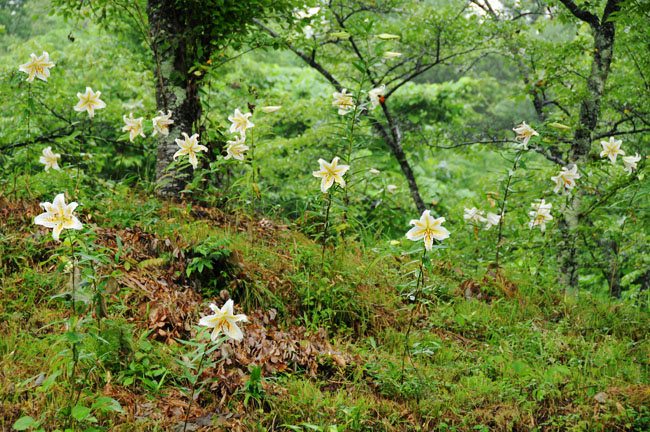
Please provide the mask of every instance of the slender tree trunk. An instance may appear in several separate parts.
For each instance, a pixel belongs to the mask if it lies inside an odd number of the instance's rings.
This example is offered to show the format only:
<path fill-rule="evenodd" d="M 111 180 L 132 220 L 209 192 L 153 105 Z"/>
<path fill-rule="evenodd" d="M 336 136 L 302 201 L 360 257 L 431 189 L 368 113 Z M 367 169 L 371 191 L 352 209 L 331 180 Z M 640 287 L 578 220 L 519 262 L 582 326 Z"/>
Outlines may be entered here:
<path fill-rule="evenodd" d="M 619 267 L 619 244 L 613 239 L 601 239 L 598 244 L 603 248 L 606 261 L 608 264 L 606 268 L 606 276 L 611 296 L 618 298 L 620 298 L 622 293 L 621 280 L 621 275 Z"/>
<path fill-rule="evenodd" d="M 580 109 L 579 119 L 568 156 L 568 162 L 583 165 L 591 149 L 592 135 L 599 118 L 601 103 L 613 55 L 615 36 L 615 22 L 610 20 L 611 14 L 619 10 L 621 0 L 608 0 L 601 20 L 589 12 L 579 8 L 572 0 L 560 0 L 564 5 L 578 18 L 588 23 L 591 27 L 594 40 L 594 50 L 590 73 L 587 82 L 587 93 L 581 104 Z M 576 188 L 571 200 L 563 209 L 563 214 L 558 224 L 562 239 L 559 245 L 558 253 L 559 279 L 560 284 L 565 290 L 578 287 L 578 275 L 579 265 L 577 257 L 577 236 L 576 232 L 581 220 L 581 207 L 584 188 Z"/>
<path fill-rule="evenodd" d="M 157 178 L 157 194 L 161 196 L 175 195 L 183 189 L 188 180 L 190 173 L 174 169 L 168 169 L 174 154 L 179 148 L 175 141 L 184 132 L 191 136 L 196 130 L 201 113 L 201 108 L 197 83 L 192 75 L 188 74 L 187 53 L 187 42 L 183 36 L 185 23 L 182 16 L 176 8 L 174 0 L 148 0 L 147 10 L 155 59 L 154 68 L 157 109 L 166 112 L 171 110 L 173 123 L 170 128 L 168 137 L 158 135 L 156 180 Z"/>
<path fill-rule="evenodd" d="M 426 210 L 426 206 L 422 198 L 413 172 L 404 152 L 401 137 L 401 133 L 397 124 L 394 120 L 386 104 L 381 104 L 390 132 L 390 137 L 379 123 L 374 126 L 389 146 L 394 156 L 398 162 L 408 184 L 411 196 L 420 214 Z"/>
<path fill-rule="evenodd" d="M 648 296 L 648 292 L 650 288 L 650 268 L 648 271 L 633 282 L 635 284 L 640 283 L 641 285 L 637 298 L 634 304 L 639 307 L 643 307 L 643 303 L 644 299 L 647 308 L 649 301 Z"/>
<path fill-rule="evenodd" d="M 388 131 L 381 123 L 371 119 L 374 129 L 388 145 L 399 164 L 402 171 L 406 178 L 413 201 L 418 211 L 423 212 L 426 208 L 419 191 L 413 171 L 407 159 L 402 146 L 401 134 L 397 124 L 392 117 L 386 105 L 382 103 L 382 107 L 387 123 Z M 286 45 L 291 50 L 307 64 L 322 75 L 325 78 L 340 92 L 343 87 L 335 77 L 319 63 L 315 59 L 315 55 L 309 56 L 290 44 Z M 278 34 L 259 22 L 255 22 L 260 28 L 275 38 L 281 38 Z"/>

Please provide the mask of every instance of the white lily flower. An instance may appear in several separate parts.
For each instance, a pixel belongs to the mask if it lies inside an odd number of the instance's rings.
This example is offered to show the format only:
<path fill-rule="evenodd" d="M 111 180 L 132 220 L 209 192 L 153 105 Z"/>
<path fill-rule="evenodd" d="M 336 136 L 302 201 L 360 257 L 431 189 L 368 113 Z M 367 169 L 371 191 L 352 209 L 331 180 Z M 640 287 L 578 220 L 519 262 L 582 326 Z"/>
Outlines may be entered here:
<path fill-rule="evenodd" d="M 90 87 L 86 87 L 85 93 L 77 93 L 79 100 L 78 104 L 74 108 L 75 111 L 87 111 L 91 119 L 94 115 L 94 110 L 104 108 L 107 106 L 103 101 L 99 99 L 101 92 L 99 91 L 95 92 L 94 93 Z"/>
<path fill-rule="evenodd" d="M 431 216 L 429 210 L 425 210 L 422 214 L 420 220 L 411 220 L 409 225 L 415 225 L 406 233 L 406 237 L 410 240 L 417 241 L 424 239 L 425 247 L 427 251 L 432 250 L 433 240 L 435 239 L 441 241 L 449 237 L 450 234 L 448 230 L 442 226 L 446 219 L 442 217 L 436 219 Z"/>
<path fill-rule="evenodd" d="M 501 215 L 490 212 L 488 212 L 485 218 L 487 223 L 485 229 L 485 230 L 489 230 L 492 226 L 494 226 L 498 225 L 501 219 Z"/>
<path fill-rule="evenodd" d="M 383 40 L 400 39 L 400 36 L 391 34 L 383 33 L 378 35 L 377 36 L 377 37 Z"/>
<path fill-rule="evenodd" d="M 370 108 L 371 110 L 377 107 L 377 105 L 381 102 L 383 102 L 383 97 L 385 93 L 385 85 L 382 84 L 380 87 L 370 90 L 368 93 L 370 101 Z"/>
<path fill-rule="evenodd" d="M 152 119 L 153 127 L 153 131 L 152 136 L 155 136 L 158 132 L 164 136 L 169 136 L 169 125 L 174 124 L 174 120 L 171 120 L 172 113 L 168 110 L 166 116 L 163 111 L 159 111 L 160 115 L 155 117 Z"/>
<path fill-rule="evenodd" d="M 299 19 L 304 19 L 309 18 L 315 15 L 320 11 L 320 7 L 312 7 L 303 10 L 299 10 L 299 9 L 294 10 L 294 16 Z"/>
<path fill-rule="evenodd" d="M 254 127 L 254 125 L 249 119 L 250 116 L 252 116 L 252 113 L 243 114 L 239 109 L 235 109 L 234 114 L 228 118 L 232 123 L 230 128 L 230 132 L 233 133 L 239 132 L 243 138 L 245 137 L 245 133 L 247 129 Z"/>
<path fill-rule="evenodd" d="M 626 175 L 630 175 L 634 169 L 637 169 L 637 163 L 643 158 L 637 153 L 636 152 L 635 156 L 626 156 L 622 157 L 622 160 L 624 165 L 624 169 L 628 174 Z"/>
<path fill-rule="evenodd" d="M 335 181 L 337 183 L 344 188 L 346 184 L 343 175 L 351 168 L 347 165 L 339 165 L 339 157 L 335 157 L 330 164 L 323 159 L 319 159 L 320 169 L 319 171 L 314 171 L 313 176 L 322 178 L 321 185 L 321 191 L 325 194 Z"/>
<path fill-rule="evenodd" d="M 521 139 L 522 141 L 519 147 L 525 149 L 523 150 L 528 150 L 528 143 L 533 136 L 539 136 L 539 133 L 533 129 L 524 121 L 522 124 L 512 129 L 517 135 L 515 139 L 517 140 Z"/>
<path fill-rule="evenodd" d="M 200 319 L 199 325 L 215 329 L 211 332 L 211 338 L 212 342 L 216 342 L 220 333 L 222 332 L 227 336 L 237 341 L 241 341 L 243 337 L 243 333 L 236 323 L 248 321 L 246 315 L 242 314 L 235 315 L 233 310 L 234 304 L 232 300 L 228 300 L 220 310 L 215 304 L 208 305 L 214 314 L 205 316 Z"/>
<path fill-rule="evenodd" d="M 479 210 L 475 207 L 471 207 L 473 208 L 465 208 L 464 211 L 464 219 L 468 220 L 469 222 L 480 223 L 484 222 L 487 220 L 481 215 L 485 212 L 481 210 Z"/>
<path fill-rule="evenodd" d="M 575 186 L 575 181 L 581 177 L 576 164 L 573 164 L 572 168 L 570 169 L 563 167 L 558 175 L 550 178 L 556 183 L 556 185 L 553 192 L 558 193 L 561 189 L 572 190 Z"/>
<path fill-rule="evenodd" d="M 306 38 L 309 39 L 313 38 L 315 32 L 312 26 L 308 25 L 307 25 L 303 28 L 303 32 Z"/>
<path fill-rule="evenodd" d="M 46 82 L 47 82 L 50 75 L 49 69 L 56 65 L 49 60 L 49 55 L 47 52 L 43 52 L 41 56 L 37 58 L 35 54 L 31 53 L 31 61 L 22 65 L 20 65 L 19 70 L 28 74 L 27 82 L 32 82 L 36 78 L 38 78 Z"/>
<path fill-rule="evenodd" d="M 369 173 L 375 175 L 380 174 L 380 171 L 374 168 L 371 168 L 369 171 Z"/>
<path fill-rule="evenodd" d="M 550 213 L 552 205 L 552 203 L 547 203 L 542 199 L 530 204 L 533 210 L 528 213 L 531 218 L 530 222 L 528 224 L 531 230 L 535 225 L 540 225 L 541 231 L 545 231 L 546 223 L 553 219 Z"/>
<path fill-rule="evenodd" d="M 124 114 L 123 119 L 126 124 L 122 129 L 122 131 L 129 132 L 130 143 L 139 135 L 145 138 L 145 135 L 143 131 L 143 127 L 142 123 L 143 121 L 143 117 L 138 118 L 134 120 L 132 113 L 130 113 L 128 118 Z"/>
<path fill-rule="evenodd" d="M 397 52 L 388 51 L 383 54 L 384 59 L 385 58 L 388 59 L 392 59 L 397 58 L 402 56 L 404 54 Z"/>
<path fill-rule="evenodd" d="M 60 234 L 63 229 L 70 229 L 81 230 L 83 226 L 76 216 L 72 215 L 78 205 L 76 202 L 72 202 L 66 206 L 64 194 L 57 194 L 52 203 L 46 202 L 38 204 L 46 212 L 39 215 L 34 218 L 34 223 L 40 225 L 53 229 L 53 239 L 58 242 Z"/>
<path fill-rule="evenodd" d="M 346 89 L 343 89 L 342 92 L 334 92 L 333 94 L 334 100 L 332 104 L 339 108 L 338 113 L 340 115 L 344 115 L 354 110 L 355 106 L 353 99 L 353 95 L 347 93 Z"/>
<path fill-rule="evenodd" d="M 617 140 L 616 141 L 614 137 L 610 137 L 609 141 L 601 141 L 601 146 L 602 144 L 603 150 L 600 154 L 601 157 L 606 156 L 611 160 L 612 164 L 615 164 L 618 155 L 625 155 L 625 152 L 620 148 L 623 140 Z"/>
<path fill-rule="evenodd" d="M 67 274 L 72 272 L 74 268 L 74 264 L 73 260 L 69 259 L 70 258 L 65 258 L 64 260 L 65 262 L 63 270 L 63 272 Z"/>
<path fill-rule="evenodd" d="M 281 106 L 266 106 L 261 108 L 261 110 L 265 113 L 272 113 L 277 111 L 281 109 L 283 107 Z"/>
<path fill-rule="evenodd" d="M 244 156 L 243 152 L 249 150 L 248 146 L 244 145 L 245 140 L 245 136 L 241 136 L 233 141 L 227 141 L 228 145 L 226 150 L 227 154 L 224 158 L 225 160 L 232 158 L 242 161 L 244 160 Z"/>
<path fill-rule="evenodd" d="M 176 143 L 179 145 L 180 149 L 173 155 L 173 159 L 176 160 L 178 156 L 189 155 L 189 160 L 194 169 L 196 169 L 198 162 L 196 155 L 197 152 L 204 151 L 208 151 L 208 148 L 202 145 L 198 144 L 199 134 L 194 134 L 190 137 L 185 133 L 183 132 L 184 139 L 175 139 Z"/>
<path fill-rule="evenodd" d="M 390 184 L 386 186 L 387 193 L 388 192 L 392 194 L 398 189 L 398 186 L 391 184 Z"/>
<path fill-rule="evenodd" d="M 40 157 L 39 162 L 45 165 L 45 171 L 48 172 L 50 168 L 60 171 L 60 167 L 59 167 L 57 159 L 61 159 L 61 155 L 57 153 L 53 153 L 51 145 L 47 147 L 42 150 L 42 156 Z"/>

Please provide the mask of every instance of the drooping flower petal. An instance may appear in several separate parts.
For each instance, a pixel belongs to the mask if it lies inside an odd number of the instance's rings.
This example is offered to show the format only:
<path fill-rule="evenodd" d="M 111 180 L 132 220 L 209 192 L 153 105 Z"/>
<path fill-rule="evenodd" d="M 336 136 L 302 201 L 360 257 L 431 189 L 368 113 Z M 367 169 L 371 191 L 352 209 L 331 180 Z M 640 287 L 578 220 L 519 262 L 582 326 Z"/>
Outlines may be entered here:
<path fill-rule="evenodd" d="M 643 158 L 637 153 L 636 152 L 635 156 L 626 156 L 622 157 L 622 159 L 624 166 L 624 171 L 628 173 L 627 175 L 631 175 L 633 170 L 637 169 L 637 163 Z"/>
<path fill-rule="evenodd" d="M 166 115 L 163 111 L 159 111 L 160 115 L 155 117 L 152 120 L 153 126 L 153 130 L 152 137 L 159 133 L 164 136 L 169 136 L 169 126 L 175 123 L 171 119 L 172 113 L 168 110 Z"/>
<path fill-rule="evenodd" d="M 347 89 L 342 89 L 342 92 L 334 92 L 333 95 L 334 101 L 332 102 L 333 106 L 338 107 L 338 115 L 344 115 L 354 110 L 355 108 L 355 104 L 353 99 L 353 95 L 347 93 Z"/>
<path fill-rule="evenodd" d="M 39 162 L 45 165 L 44 169 L 48 173 L 50 168 L 60 171 L 60 167 L 59 167 L 57 159 L 61 159 L 61 155 L 57 153 L 53 153 L 51 145 L 43 149 L 42 155 L 39 159 Z"/>
<path fill-rule="evenodd" d="M 241 137 L 245 137 L 246 131 L 248 129 L 254 127 L 254 125 L 249 119 L 252 115 L 252 113 L 243 114 L 239 109 L 235 109 L 234 115 L 227 117 L 232 123 L 230 129 L 230 133 L 240 133 Z"/>
<path fill-rule="evenodd" d="M 487 223 L 485 229 L 485 230 L 489 230 L 492 226 L 494 226 L 498 225 L 501 219 L 501 215 L 490 212 L 488 212 L 485 218 L 485 219 Z"/>
<path fill-rule="evenodd" d="M 522 124 L 512 129 L 516 134 L 517 132 L 516 140 L 521 140 L 521 145 L 520 143 L 519 148 L 523 148 L 524 150 L 528 150 L 528 143 L 533 136 L 539 136 L 539 133 L 537 132 L 529 125 L 524 121 Z"/>
<path fill-rule="evenodd" d="M 143 117 L 138 118 L 134 120 L 132 113 L 130 113 L 128 118 L 124 114 L 123 119 L 126 124 L 121 130 L 129 133 L 130 142 L 133 142 L 135 138 L 139 135 L 145 138 L 145 135 L 143 131 L 143 127 L 142 123 L 143 121 Z"/>

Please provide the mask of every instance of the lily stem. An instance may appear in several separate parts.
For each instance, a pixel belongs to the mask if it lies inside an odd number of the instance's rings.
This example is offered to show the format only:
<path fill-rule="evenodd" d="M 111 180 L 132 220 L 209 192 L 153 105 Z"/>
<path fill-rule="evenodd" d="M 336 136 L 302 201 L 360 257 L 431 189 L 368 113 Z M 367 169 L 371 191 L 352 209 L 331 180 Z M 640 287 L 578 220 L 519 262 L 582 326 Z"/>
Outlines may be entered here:
<path fill-rule="evenodd" d="M 425 248 L 421 260 L 418 276 L 416 284 L 414 302 L 415 304 L 413 309 L 411 312 L 407 329 L 404 340 L 404 349 L 402 358 L 401 371 L 401 384 L 403 384 L 404 376 L 405 359 L 408 353 L 410 355 L 409 343 L 408 342 L 411 330 L 413 326 L 414 320 L 414 310 L 417 309 L 418 305 L 419 296 L 422 290 L 420 286 L 424 284 L 424 279 L 423 275 L 427 251 L 426 247 Z M 419 377 L 419 374 L 416 367 L 412 360 L 410 361 Z"/>
<path fill-rule="evenodd" d="M 186 413 L 184 425 L 183 432 L 185 432 L 194 399 L 195 389 L 196 391 L 196 385 L 201 375 L 201 369 L 206 355 L 207 349 L 207 344 L 203 344 L 203 352 L 199 364 L 197 371 L 197 375 L 196 378 L 192 384 L 192 389 L 189 402 L 188 409 Z"/>
<path fill-rule="evenodd" d="M 326 219 L 324 228 L 323 233 L 323 241 L 321 257 L 321 268 L 322 268 L 324 261 L 324 255 L 326 246 L 327 238 L 327 233 L 329 226 L 329 219 L 332 200 L 332 196 L 331 187 L 328 193 L 328 202 L 326 210 Z"/>
<path fill-rule="evenodd" d="M 502 203 L 501 216 L 499 222 L 499 228 L 497 242 L 496 247 L 495 262 L 495 266 L 497 273 L 499 268 L 499 261 L 500 249 L 503 236 L 502 234 L 506 210 L 507 200 L 510 188 L 511 181 L 517 168 L 518 163 L 525 149 L 521 148 L 515 158 L 512 169 L 510 172 L 507 180 Z"/>

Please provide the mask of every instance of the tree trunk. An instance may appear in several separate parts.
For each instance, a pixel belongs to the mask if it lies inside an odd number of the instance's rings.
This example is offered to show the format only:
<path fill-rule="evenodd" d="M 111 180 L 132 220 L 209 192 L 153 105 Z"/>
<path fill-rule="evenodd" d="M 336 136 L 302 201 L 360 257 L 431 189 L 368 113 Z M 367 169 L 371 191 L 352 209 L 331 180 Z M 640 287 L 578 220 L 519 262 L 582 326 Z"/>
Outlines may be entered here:
<path fill-rule="evenodd" d="M 162 196 L 173 196 L 184 188 L 191 173 L 168 167 L 173 159 L 173 155 L 179 148 L 175 141 L 184 132 L 191 136 L 196 130 L 201 113 L 197 79 L 188 73 L 189 66 L 187 62 L 187 42 L 183 36 L 185 23 L 182 16 L 175 7 L 175 0 L 148 0 L 147 10 L 155 59 L 154 66 L 156 100 L 158 110 L 166 112 L 171 110 L 173 123 L 170 127 L 168 136 L 158 135 L 156 178 L 157 184 L 157 195 Z"/>
<path fill-rule="evenodd" d="M 611 14 L 620 10 L 620 0 L 608 0 L 603 16 L 600 20 L 594 15 L 580 8 L 571 0 L 561 0 L 564 5 L 578 18 L 588 23 L 591 27 L 594 40 L 594 55 L 592 60 L 590 74 L 587 81 L 587 94 L 581 104 L 578 124 L 568 156 L 568 162 L 583 165 L 586 161 L 591 148 L 592 134 L 597 125 L 600 112 L 600 107 L 612 59 L 615 39 L 615 22 L 610 20 Z M 564 289 L 577 289 L 579 264 L 577 258 L 577 236 L 576 232 L 581 220 L 581 207 L 584 188 L 576 188 L 574 194 L 567 205 L 558 224 L 562 237 L 558 250 L 559 282 Z"/>
<path fill-rule="evenodd" d="M 390 132 L 389 137 L 384 128 L 376 122 L 375 126 L 384 140 L 390 147 L 393 154 L 398 162 L 403 173 L 406 178 L 411 196 L 420 214 L 426 210 L 426 206 L 420 194 L 418 186 L 413 172 L 404 152 L 402 144 L 401 135 L 399 128 L 392 117 L 385 102 L 381 104 Z"/>
<path fill-rule="evenodd" d="M 386 119 L 390 134 L 387 132 L 385 127 L 379 122 L 372 120 L 372 116 L 369 116 L 375 130 L 388 145 L 399 164 L 402 171 L 406 178 L 412 198 L 419 212 L 423 212 L 426 208 L 419 191 L 414 174 L 403 150 L 400 131 L 397 124 L 392 117 L 385 103 L 381 104 Z M 313 55 L 309 56 L 304 53 L 290 44 L 287 47 L 291 50 L 307 64 L 322 75 L 325 78 L 340 92 L 343 87 L 335 77 L 319 63 L 315 59 Z M 281 38 L 278 34 L 261 23 L 255 22 L 260 28 L 275 38 Z"/>

